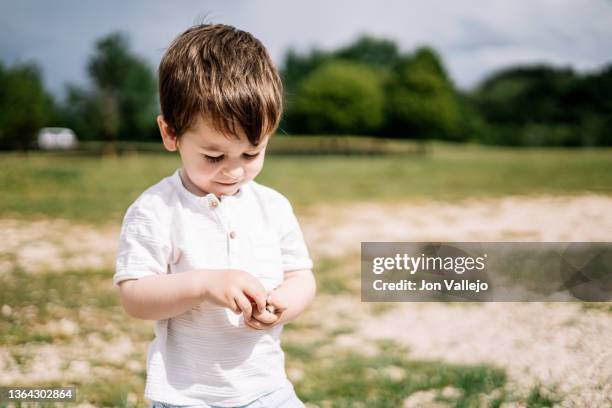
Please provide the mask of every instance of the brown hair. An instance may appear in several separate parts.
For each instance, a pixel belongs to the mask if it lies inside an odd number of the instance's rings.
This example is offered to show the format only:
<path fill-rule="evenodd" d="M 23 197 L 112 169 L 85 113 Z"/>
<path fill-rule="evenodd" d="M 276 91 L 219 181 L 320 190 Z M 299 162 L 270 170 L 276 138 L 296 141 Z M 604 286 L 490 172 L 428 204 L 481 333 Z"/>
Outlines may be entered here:
<path fill-rule="evenodd" d="M 263 136 L 271 133 L 277 128 L 282 111 L 282 85 L 278 72 L 264 46 L 251 34 L 227 25 L 217 24 L 201 24 L 189 28 L 174 40 L 164 54 L 158 68 L 160 101 L 162 116 L 174 135 L 179 137 L 193 125 L 199 114 L 209 121 L 213 127 L 224 134 L 239 137 L 237 126 L 243 130 L 251 144 L 257 145 Z"/>

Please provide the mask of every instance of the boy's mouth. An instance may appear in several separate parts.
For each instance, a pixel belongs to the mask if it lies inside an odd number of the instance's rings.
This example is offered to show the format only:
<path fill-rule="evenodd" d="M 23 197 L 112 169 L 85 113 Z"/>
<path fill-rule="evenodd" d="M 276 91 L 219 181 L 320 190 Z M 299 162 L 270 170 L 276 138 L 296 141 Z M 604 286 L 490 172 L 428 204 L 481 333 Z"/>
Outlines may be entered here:
<path fill-rule="evenodd" d="M 216 183 L 220 184 L 224 186 L 233 186 L 239 183 L 237 181 L 235 182 L 221 182 L 217 181 Z"/>

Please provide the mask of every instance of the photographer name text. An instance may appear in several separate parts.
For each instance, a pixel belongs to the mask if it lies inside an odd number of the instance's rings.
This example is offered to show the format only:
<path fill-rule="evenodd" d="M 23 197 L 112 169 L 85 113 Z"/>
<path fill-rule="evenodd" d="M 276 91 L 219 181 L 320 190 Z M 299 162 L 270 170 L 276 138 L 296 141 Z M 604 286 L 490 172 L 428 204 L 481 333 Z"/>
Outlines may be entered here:
<path fill-rule="evenodd" d="M 434 282 L 422 280 L 418 283 L 414 281 L 404 280 L 393 282 L 386 282 L 380 279 L 373 282 L 373 289 L 377 291 L 444 291 L 442 290 L 457 292 L 473 292 L 478 293 L 482 291 L 487 291 L 489 287 L 488 283 L 479 280 L 471 281 L 463 279 L 461 280 L 445 279 L 441 282 Z"/>

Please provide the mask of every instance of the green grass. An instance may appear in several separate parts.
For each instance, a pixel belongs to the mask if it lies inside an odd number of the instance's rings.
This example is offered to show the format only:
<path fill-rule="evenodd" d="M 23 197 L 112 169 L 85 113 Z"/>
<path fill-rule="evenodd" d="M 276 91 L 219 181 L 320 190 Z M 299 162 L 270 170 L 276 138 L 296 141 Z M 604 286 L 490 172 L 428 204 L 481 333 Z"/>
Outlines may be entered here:
<path fill-rule="evenodd" d="M 578 194 L 587 193 L 612 194 L 612 149 L 518 149 L 442 144 L 437 143 L 427 155 L 399 154 L 384 156 L 267 156 L 265 168 L 256 180 L 279 190 L 289 198 L 299 212 L 314 205 L 361 201 L 377 201 L 388 202 L 425 199 L 452 200 L 522 194 Z M 180 164 L 177 156 L 172 154 L 138 153 L 114 157 L 106 157 L 34 152 L 28 154 L 4 153 L 0 155 L 0 217 L 59 217 L 97 222 L 118 222 L 131 202 L 148 187 L 172 173 Z"/>
<path fill-rule="evenodd" d="M 135 373 L 126 368 L 128 360 L 116 365 L 99 360 L 99 356 L 84 347 L 88 336 L 95 334 L 105 341 L 111 341 L 116 333 L 128 334 L 137 346 L 131 358 L 144 365 L 146 351 L 144 344 L 153 337 L 150 322 L 140 321 L 128 317 L 120 306 L 118 293 L 111 280 L 113 272 L 109 270 L 92 270 L 68 271 L 60 273 L 42 272 L 32 275 L 14 268 L 8 273 L 0 275 L 0 305 L 9 305 L 12 312 L 8 315 L 0 315 L 0 345 L 7 350 L 19 366 L 24 366 L 35 357 L 37 348 L 44 345 L 53 347 L 64 362 L 62 369 L 67 371 L 73 358 L 88 361 L 92 367 L 102 366 L 109 372 L 108 377 L 85 377 L 69 384 L 56 383 L 10 384 L 16 386 L 56 387 L 75 384 L 77 391 L 77 402 L 88 401 L 96 406 L 115 407 L 135 406 L 127 402 L 129 392 L 141 399 L 144 388 L 144 371 Z M 45 332 L 48 323 L 61 322 L 63 318 L 74 323 L 77 330 L 72 333 L 57 332 L 51 333 Z M 58 404 L 40 405 L 43 406 L 69 406 Z"/>
<path fill-rule="evenodd" d="M 531 408 L 543 408 L 552 407 L 562 402 L 562 398 L 556 393 L 556 390 L 551 390 L 546 388 L 539 384 L 535 384 L 531 389 L 526 401 L 527 406 Z"/>
<path fill-rule="evenodd" d="M 612 194 L 612 150 L 523 150 L 445 145 L 436 145 L 431 154 L 423 156 L 414 155 L 369 157 L 302 157 L 272 160 L 273 166 L 269 166 L 264 170 L 262 178 L 281 191 L 286 191 L 299 205 L 304 205 L 338 201 L 392 201 L 422 199 L 458 200 L 467 198 L 525 194 L 579 194 L 588 192 Z"/>
<path fill-rule="evenodd" d="M 447 386 L 452 386 L 462 391 L 460 396 L 453 401 L 454 406 L 477 406 L 478 396 L 482 393 L 486 394 L 505 384 L 505 372 L 484 366 L 464 366 L 435 362 L 413 361 L 392 353 L 371 357 L 364 357 L 354 353 L 338 355 L 333 361 L 334 366 L 322 368 L 314 364 L 308 377 L 310 381 L 302 383 L 300 395 L 306 401 L 317 403 L 331 399 L 333 407 L 349 407 L 358 402 L 370 407 L 400 407 L 404 399 L 417 391 L 435 389 L 442 389 Z M 405 377 L 399 381 L 390 377 L 383 371 L 387 367 L 394 367 L 405 373 Z"/>
<path fill-rule="evenodd" d="M 510 149 L 435 144 L 429 155 L 399 154 L 384 156 L 269 156 L 258 181 L 275 188 L 288 196 L 298 211 L 306 211 L 312 206 L 367 201 L 387 202 L 428 199 L 451 200 L 519 194 L 580 194 L 588 192 L 612 194 L 612 150 Z M 378 353 L 374 356 L 333 345 L 336 337 L 354 335 L 354 316 L 334 316 L 338 321 L 333 328 L 324 328 L 319 317 L 325 310 L 325 304 L 315 304 L 305 315 L 285 328 L 287 341 L 283 340 L 288 367 L 300 369 L 304 376 L 295 382 L 297 392 L 304 401 L 331 407 L 368 406 L 375 407 L 402 406 L 402 401 L 415 393 L 433 391 L 437 400 L 453 407 L 480 407 L 481 396 L 488 397 L 488 407 L 498 407 L 504 402 L 518 402 L 529 407 L 546 407 L 562 398 L 536 385 L 527 396 L 517 397 L 507 390 L 505 370 L 487 365 L 464 365 L 412 359 L 408 351 L 391 342 L 377 344 Z M 144 372 L 132 372 L 126 368 L 128 364 L 108 364 L 83 347 L 88 335 L 95 334 L 110 342 L 117 333 L 128 334 L 138 350 L 127 359 L 144 364 L 147 343 L 153 336 L 151 323 L 129 318 L 120 305 L 110 270 L 91 270 L 30 274 L 15 269 L 0 276 L 0 305 L 10 305 L 12 314 L 0 316 L 0 342 L 20 365 L 32 359 L 37 347 L 52 345 L 68 363 L 74 352 L 94 367 L 103 366 L 109 370 L 108 374 L 84 378 L 77 384 L 80 402 L 87 400 L 97 406 L 143 406 Z M 136 153 L 115 157 L 72 154 L 6 153 L 0 155 L 0 217 L 57 217 L 94 222 L 119 222 L 127 207 L 144 189 L 170 174 L 180 165 L 176 155 L 155 153 Z M 324 296 L 357 296 L 355 268 L 348 267 L 348 258 L 320 260 L 318 275 L 319 293 Z M 78 325 L 78 332 L 72 335 L 45 331 L 46 324 L 64 318 Z M 385 304 L 371 304 L 368 313 L 376 316 L 393 306 Z M 458 391 L 455 395 L 444 395 L 443 390 L 450 385 Z M 130 393 L 138 399 L 134 404 L 128 402 Z M 604 305 L 589 304 L 588 308 L 608 308 Z M 15 254 L 3 254 L 9 262 Z M 390 373 L 402 373 L 401 378 L 394 378 Z"/>
<path fill-rule="evenodd" d="M 35 357 L 37 348 L 43 343 L 54 347 L 65 362 L 62 369 L 67 370 L 72 359 L 86 360 L 91 366 L 105 368 L 105 374 L 84 377 L 68 384 L 53 383 L 34 385 L 41 386 L 75 385 L 77 389 L 77 403 L 87 401 L 96 406 L 121 407 L 144 407 L 143 395 L 145 380 L 145 371 L 132 372 L 128 368 L 130 362 L 145 363 L 146 345 L 153 335 L 150 322 L 129 318 L 120 307 L 117 292 L 110 281 L 113 272 L 107 270 L 69 271 L 62 273 L 42 273 L 31 275 L 16 269 L 0 276 L 0 305 L 10 305 L 12 312 L 9 316 L 0 315 L 0 342 L 20 366 L 24 366 Z M 506 373 L 502 368 L 486 365 L 451 364 L 440 361 L 415 360 L 405 348 L 392 341 L 379 341 L 374 344 L 377 351 L 374 355 L 362 353 L 357 349 L 334 345 L 334 340 L 339 336 L 351 336 L 353 332 L 352 317 L 346 317 L 332 327 L 324 328 L 319 318 L 310 319 L 315 325 L 309 325 L 306 318 L 288 326 L 290 337 L 282 339 L 288 367 L 301 370 L 302 378 L 294 382 L 297 392 L 303 401 L 329 407 L 398 407 L 407 398 L 417 392 L 435 392 L 435 401 L 442 401 L 452 408 L 497 407 L 503 402 L 519 401 L 530 407 L 543 407 L 563 399 L 552 392 L 535 385 L 528 396 L 518 397 L 506 389 Z M 136 349 L 120 363 L 103 361 L 99 355 L 83 346 L 90 335 L 96 335 L 111 343 L 115 334 L 128 334 Z M 70 335 L 49 334 L 44 331 L 44 323 L 66 318 L 78 325 L 78 331 Z M 323 288 L 325 293 L 334 293 L 335 283 L 331 279 Z M 320 316 L 325 307 L 318 303 L 313 311 L 307 311 Z M 443 392 L 450 386 L 455 392 L 449 396 Z M 481 405 L 482 397 L 488 398 L 489 403 Z M 316 338 L 309 337 L 313 331 L 318 332 Z M 33 385 L 16 383 L 9 385 L 20 386 Z M 330 272 L 335 266 L 330 264 Z"/>
<path fill-rule="evenodd" d="M 562 397 L 536 384 L 527 396 L 519 396 L 508 390 L 506 372 L 502 369 L 487 365 L 451 364 L 439 361 L 411 360 L 409 351 L 393 341 L 382 341 L 378 343 L 378 353 L 373 356 L 362 355 L 358 351 L 327 347 L 318 340 L 307 344 L 283 344 L 289 366 L 304 371 L 303 377 L 294 383 L 301 400 L 324 407 L 402 407 L 405 400 L 421 392 L 432 393 L 429 403 L 421 401 L 420 407 L 442 401 L 445 406 L 458 408 L 487 407 L 499 407 L 503 403 L 513 403 L 532 408 L 548 407 L 562 401 Z"/>
<path fill-rule="evenodd" d="M 68 271 L 61 273 L 41 273 L 33 275 L 14 269 L 10 274 L 0 275 L 0 305 L 9 305 L 13 310 L 12 315 L 0 317 L 0 344 L 7 346 L 28 343 L 53 343 L 65 341 L 69 337 L 59 333 L 51 335 L 43 331 L 44 324 L 66 318 L 76 323 L 81 334 L 85 335 L 99 330 L 98 313 L 109 317 L 111 322 L 123 324 L 123 328 L 129 329 L 129 324 L 122 319 L 123 312 L 116 292 L 111 283 L 112 271 Z M 92 311 L 88 320 L 81 319 L 80 310 Z"/>
<path fill-rule="evenodd" d="M 357 288 L 351 287 L 351 282 L 357 280 L 358 276 L 350 276 L 347 272 L 343 265 L 349 262 L 350 259 L 326 258 L 328 257 L 317 260 L 317 283 L 319 286 L 319 291 L 322 293 L 334 294 L 347 293 L 359 294 L 359 287 Z"/>

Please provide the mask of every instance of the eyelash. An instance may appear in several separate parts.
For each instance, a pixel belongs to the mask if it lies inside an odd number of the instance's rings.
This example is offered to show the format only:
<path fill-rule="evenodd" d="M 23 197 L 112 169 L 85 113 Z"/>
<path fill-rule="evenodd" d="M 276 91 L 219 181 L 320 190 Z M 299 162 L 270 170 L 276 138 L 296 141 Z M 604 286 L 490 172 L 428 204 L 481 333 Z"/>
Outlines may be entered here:
<path fill-rule="evenodd" d="M 204 156 L 207 161 L 211 163 L 215 163 L 221 161 L 224 157 L 223 155 L 215 157 L 211 156 L 205 155 Z"/>
<path fill-rule="evenodd" d="M 207 155 L 203 155 L 208 162 L 212 163 L 216 163 L 221 161 L 224 159 L 224 155 L 216 156 L 217 157 Z M 244 157 L 248 160 L 249 160 L 253 159 L 259 155 L 259 151 L 258 153 L 250 155 L 245 153 L 243 156 Z"/>

